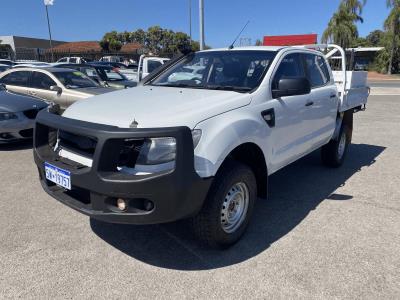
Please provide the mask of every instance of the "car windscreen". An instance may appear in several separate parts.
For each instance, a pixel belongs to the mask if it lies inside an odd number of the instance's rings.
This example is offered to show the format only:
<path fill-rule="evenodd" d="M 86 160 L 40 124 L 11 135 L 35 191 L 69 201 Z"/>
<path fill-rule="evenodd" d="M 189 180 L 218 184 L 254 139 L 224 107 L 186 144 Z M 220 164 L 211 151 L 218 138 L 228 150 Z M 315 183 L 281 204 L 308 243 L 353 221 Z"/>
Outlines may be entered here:
<path fill-rule="evenodd" d="M 248 92 L 258 87 L 276 55 L 276 51 L 244 50 L 234 50 L 230 51 L 213 51 L 199 52 L 191 54 L 164 71 L 148 84 L 159 86 L 208 89 L 225 90 L 229 90 L 241 92 Z"/>
<path fill-rule="evenodd" d="M 79 71 L 60 71 L 52 73 L 57 77 L 57 78 L 66 88 L 71 89 L 86 88 L 91 87 L 95 87 L 99 86 L 98 84 Z"/>
<path fill-rule="evenodd" d="M 97 69 L 102 80 L 107 81 L 120 81 L 127 80 L 127 78 L 123 75 L 117 71 L 112 68 L 97 68 Z"/>

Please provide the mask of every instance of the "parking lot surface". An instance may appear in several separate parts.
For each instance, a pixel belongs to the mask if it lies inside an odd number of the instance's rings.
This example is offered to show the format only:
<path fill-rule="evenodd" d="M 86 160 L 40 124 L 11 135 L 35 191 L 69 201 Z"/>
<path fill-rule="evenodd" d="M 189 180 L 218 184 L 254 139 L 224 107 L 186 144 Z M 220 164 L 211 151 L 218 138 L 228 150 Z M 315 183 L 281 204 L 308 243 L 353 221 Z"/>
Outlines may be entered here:
<path fill-rule="evenodd" d="M 225 251 L 210 250 L 199 245 L 183 223 L 148 226 L 130 226 L 106 224 L 89 219 L 59 203 L 45 194 L 39 183 L 29 144 L 10 146 L 0 146 L 0 298 L 182 298 L 300 298 L 395 299 L 400 297 L 400 96 L 370 96 L 367 112 L 356 113 L 353 140 L 345 165 L 339 169 L 328 169 L 321 165 L 318 151 L 271 176 L 269 200 L 258 200 L 252 222 L 246 235 L 237 245 Z"/>

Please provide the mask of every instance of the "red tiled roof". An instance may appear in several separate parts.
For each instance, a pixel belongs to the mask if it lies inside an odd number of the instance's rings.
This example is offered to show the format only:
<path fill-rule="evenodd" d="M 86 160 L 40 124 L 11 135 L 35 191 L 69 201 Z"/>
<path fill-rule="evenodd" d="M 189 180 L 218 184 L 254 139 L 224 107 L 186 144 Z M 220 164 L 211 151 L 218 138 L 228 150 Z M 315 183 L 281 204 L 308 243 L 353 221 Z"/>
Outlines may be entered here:
<path fill-rule="evenodd" d="M 53 48 L 56 53 L 57 51 L 64 52 L 68 52 L 66 51 L 75 52 L 83 52 L 100 51 L 102 50 L 99 44 L 99 42 L 95 41 L 82 41 L 78 42 L 70 42 L 57 46 Z"/>

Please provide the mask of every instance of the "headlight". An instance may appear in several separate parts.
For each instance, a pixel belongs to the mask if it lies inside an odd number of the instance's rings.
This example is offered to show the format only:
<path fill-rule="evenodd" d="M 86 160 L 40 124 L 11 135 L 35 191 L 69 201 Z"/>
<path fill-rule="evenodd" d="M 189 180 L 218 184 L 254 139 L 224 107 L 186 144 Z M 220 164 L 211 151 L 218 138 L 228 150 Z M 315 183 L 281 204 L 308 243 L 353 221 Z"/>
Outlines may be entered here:
<path fill-rule="evenodd" d="M 202 131 L 200 129 L 196 129 L 192 131 L 192 136 L 194 149 L 196 148 L 200 141 L 202 135 Z"/>
<path fill-rule="evenodd" d="M 7 112 L 0 112 L 0 121 L 4 121 L 13 119 L 17 119 L 17 115 L 13 113 Z"/>
<path fill-rule="evenodd" d="M 136 162 L 139 165 L 154 165 L 161 164 L 169 162 L 174 161 L 176 157 L 176 142 L 175 138 L 169 137 L 164 138 L 157 138 L 145 139 L 142 147 L 141 147 L 139 155 Z"/>

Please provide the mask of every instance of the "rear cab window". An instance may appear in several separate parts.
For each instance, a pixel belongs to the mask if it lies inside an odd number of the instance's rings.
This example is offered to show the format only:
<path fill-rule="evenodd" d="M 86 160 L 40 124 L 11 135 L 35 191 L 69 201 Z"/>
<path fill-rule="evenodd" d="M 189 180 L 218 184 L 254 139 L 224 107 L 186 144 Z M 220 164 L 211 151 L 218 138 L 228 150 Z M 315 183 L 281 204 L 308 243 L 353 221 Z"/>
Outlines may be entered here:
<path fill-rule="evenodd" d="M 314 88 L 321 87 L 327 85 L 330 81 L 330 73 L 325 60 L 322 56 L 314 54 L 303 54 L 307 76 L 311 84 L 311 87 Z"/>

